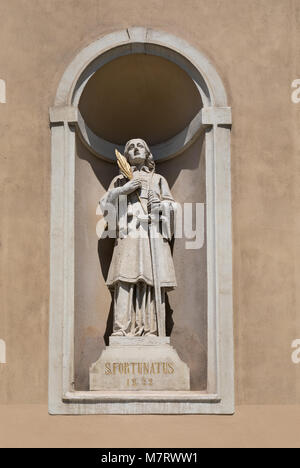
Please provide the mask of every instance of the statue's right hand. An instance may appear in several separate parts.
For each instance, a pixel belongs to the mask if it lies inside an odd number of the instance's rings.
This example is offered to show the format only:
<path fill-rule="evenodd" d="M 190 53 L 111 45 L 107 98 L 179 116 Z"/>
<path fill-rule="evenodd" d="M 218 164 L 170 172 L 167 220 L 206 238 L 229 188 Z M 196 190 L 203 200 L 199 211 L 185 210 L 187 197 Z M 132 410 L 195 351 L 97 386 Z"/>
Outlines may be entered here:
<path fill-rule="evenodd" d="M 137 179 L 133 179 L 128 182 L 122 187 L 122 194 L 126 195 L 130 194 L 135 191 L 142 186 L 141 181 Z"/>

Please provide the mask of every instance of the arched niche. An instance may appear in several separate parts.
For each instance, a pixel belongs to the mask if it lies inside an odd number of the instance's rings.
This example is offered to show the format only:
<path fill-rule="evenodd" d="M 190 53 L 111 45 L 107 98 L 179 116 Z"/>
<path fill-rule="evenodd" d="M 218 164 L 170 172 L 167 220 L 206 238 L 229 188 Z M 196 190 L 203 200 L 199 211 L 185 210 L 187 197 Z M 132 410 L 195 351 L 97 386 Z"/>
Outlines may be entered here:
<path fill-rule="evenodd" d="M 232 413 L 234 405 L 232 315 L 231 203 L 230 182 L 230 141 L 231 113 L 222 81 L 211 63 L 199 52 L 181 39 L 168 34 L 144 28 L 130 28 L 101 38 L 81 51 L 67 68 L 59 84 L 54 105 L 50 110 L 52 141 L 51 251 L 50 353 L 49 398 L 49 411 L 53 413 Z M 88 90 L 97 84 L 101 71 L 126 57 L 136 60 L 143 59 L 148 55 L 156 66 L 162 60 L 170 62 L 170 67 L 177 66 L 188 76 L 198 100 L 199 106 L 195 108 L 183 129 L 170 126 L 168 132 L 159 136 L 151 148 L 157 162 L 169 160 L 186 152 L 190 146 L 200 138 L 204 139 L 205 164 L 206 252 L 207 362 L 207 382 L 205 389 L 186 392 L 168 392 L 163 394 L 138 392 L 119 392 L 115 394 L 75 389 L 74 312 L 75 282 L 74 236 L 75 170 L 76 139 L 80 139 L 86 150 L 103 161 L 114 162 L 114 147 L 123 150 L 123 141 L 117 141 L 107 126 L 98 124 L 89 116 Z M 185 118 L 189 117 L 188 105 Z"/>

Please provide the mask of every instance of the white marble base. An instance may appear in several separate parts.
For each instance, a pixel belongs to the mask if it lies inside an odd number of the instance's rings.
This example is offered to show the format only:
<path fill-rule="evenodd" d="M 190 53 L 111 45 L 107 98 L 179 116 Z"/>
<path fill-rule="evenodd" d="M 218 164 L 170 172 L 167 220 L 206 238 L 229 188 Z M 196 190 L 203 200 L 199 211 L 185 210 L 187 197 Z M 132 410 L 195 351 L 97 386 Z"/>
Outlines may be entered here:
<path fill-rule="evenodd" d="M 130 338 L 124 337 L 111 337 L 110 344 L 102 353 L 98 361 L 93 364 L 90 369 L 90 390 L 94 391 L 105 390 L 151 391 L 164 390 L 190 390 L 190 371 L 188 367 L 179 357 L 176 351 L 170 344 L 166 343 L 169 339 L 165 338 L 150 337 L 148 339 L 137 337 Z"/>

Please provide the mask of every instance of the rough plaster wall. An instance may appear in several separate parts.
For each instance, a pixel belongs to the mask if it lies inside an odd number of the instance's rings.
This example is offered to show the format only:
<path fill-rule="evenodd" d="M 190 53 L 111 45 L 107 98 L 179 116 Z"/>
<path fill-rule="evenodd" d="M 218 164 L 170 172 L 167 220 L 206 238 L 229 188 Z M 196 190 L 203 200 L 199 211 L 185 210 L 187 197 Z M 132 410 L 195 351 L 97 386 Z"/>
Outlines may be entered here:
<path fill-rule="evenodd" d="M 299 369 L 290 362 L 290 341 L 300 336 L 299 245 L 299 123 L 300 107 L 290 102 L 290 83 L 300 75 L 299 64 L 300 0 L 209 0 L 110 0 L 64 0 L 13 0 L 0 3 L 1 29 L 1 45 L 0 50 L 1 78 L 7 82 L 7 104 L 0 104 L 0 305 L 0 335 L 7 343 L 7 364 L 0 366 L 0 399 L 1 403 L 24 402 L 45 402 L 47 398 L 47 373 L 49 273 L 50 159 L 50 135 L 48 123 L 48 107 L 53 103 L 56 89 L 63 71 L 79 50 L 101 35 L 133 25 L 151 26 L 182 37 L 208 56 L 219 71 L 228 91 L 230 104 L 233 108 L 232 157 L 233 227 L 234 251 L 234 300 L 237 403 L 300 403 Z"/>

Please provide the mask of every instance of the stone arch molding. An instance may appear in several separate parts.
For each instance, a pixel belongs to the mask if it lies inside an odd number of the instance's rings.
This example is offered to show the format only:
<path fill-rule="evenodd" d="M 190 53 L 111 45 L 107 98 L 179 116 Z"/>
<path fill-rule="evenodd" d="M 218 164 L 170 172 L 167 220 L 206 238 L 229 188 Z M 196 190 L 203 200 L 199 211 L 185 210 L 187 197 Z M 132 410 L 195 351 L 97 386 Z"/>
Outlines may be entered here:
<path fill-rule="evenodd" d="M 228 106 L 225 89 L 218 74 L 210 62 L 197 50 L 181 39 L 166 33 L 144 28 L 130 28 L 103 37 L 89 45 L 78 54 L 67 68 L 59 84 L 54 104 L 50 109 L 52 178 L 51 183 L 51 243 L 50 298 L 49 409 L 52 414 L 94 414 L 98 413 L 129 414 L 211 413 L 230 414 L 234 412 L 233 318 L 232 307 L 232 254 L 231 221 L 230 150 L 231 111 Z M 205 392 L 201 391 L 154 393 L 134 392 L 102 392 L 76 391 L 74 384 L 74 232 L 76 132 L 96 156 L 112 161 L 115 146 L 93 135 L 83 122 L 78 110 L 78 103 L 84 87 L 90 78 L 101 66 L 119 56 L 132 53 L 157 54 L 175 62 L 187 72 L 194 81 L 202 98 L 203 108 L 186 129 L 169 141 L 151 148 L 157 161 L 173 157 L 185 150 L 197 137 L 202 130 L 205 136 L 206 205 L 207 283 L 207 324 L 208 330 L 207 353 L 207 388 Z"/>
<path fill-rule="evenodd" d="M 81 115 L 78 107 L 81 95 L 89 79 L 103 66 L 118 57 L 138 53 L 160 56 L 175 63 L 185 71 L 195 83 L 203 103 L 203 107 L 186 128 L 169 140 L 151 147 L 152 153 L 158 162 L 178 155 L 194 142 L 199 135 L 206 127 L 215 123 L 231 124 L 231 111 L 227 104 L 226 92 L 218 73 L 206 57 L 197 50 L 184 41 L 172 35 L 145 28 L 128 28 L 128 29 L 110 34 L 99 39 L 82 50 L 75 58 L 67 68 L 60 82 L 55 99 L 55 105 L 50 111 L 50 119 L 53 124 L 61 120 L 75 124 L 83 143 L 91 150 L 93 154 L 110 162 L 115 162 L 114 151 L 116 147 L 122 152 L 122 146 L 105 140 L 94 133 L 87 125 Z"/>

